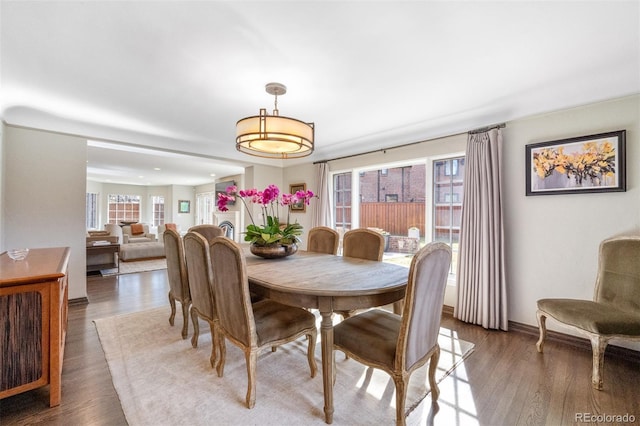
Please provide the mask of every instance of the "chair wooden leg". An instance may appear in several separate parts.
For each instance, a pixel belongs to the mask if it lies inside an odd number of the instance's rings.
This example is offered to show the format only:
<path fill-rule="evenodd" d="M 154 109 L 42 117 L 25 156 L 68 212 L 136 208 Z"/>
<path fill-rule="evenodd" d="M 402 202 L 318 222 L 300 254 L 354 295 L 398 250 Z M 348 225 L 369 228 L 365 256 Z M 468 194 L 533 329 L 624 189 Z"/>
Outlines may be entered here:
<path fill-rule="evenodd" d="M 226 353 L 225 336 L 221 333 L 217 332 L 215 337 L 218 341 L 217 344 L 218 348 L 218 352 L 220 356 L 216 369 L 217 371 L 218 377 L 223 377 L 224 372 L 224 368 L 226 357 Z M 216 344 L 216 342 L 213 343 Z"/>
<path fill-rule="evenodd" d="M 176 306 L 174 297 L 172 296 L 170 292 L 169 291 L 168 297 L 170 305 L 171 311 L 170 317 L 169 318 L 169 322 L 171 326 L 174 326 L 174 322 L 176 311 Z"/>
<path fill-rule="evenodd" d="M 317 366 L 315 358 L 315 347 L 316 343 L 317 335 L 316 333 L 310 333 L 306 335 L 308 342 L 308 348 L 307 355 L 311 373 L 311 378 L 315 377 L 317 370 Z"/>
<path fill-rule="evenodd" d="M 440 348 L 437 343 L 435 350 L 430 359 L 429 364 L 429 368 L 428 375 L 431 392 L 432 401 L 435 402 L 438 400 L 440 392 L 437 384 L 436 377 L 435 378 L 440 355 Z"/>
<path fill-rule="evenodd" d="M 181 302 L 183 315 L 183 323 L 182 334 L 182 338 L 185 339 L 188 337 L 188 333 L 189 313 L 189 308 L 190 304 L 183 302 Z"/>
<path fill-rule="evenodd" d="M 257 351 L 248 351 L 245 353 L 248 381 L 247 391 L 246 398 L 246 402 L 247 408 L 251 409 L 255 406 L 256 396 L 256 373 L 257 359 L 258 355 Z"/>
<path fill-rule="evenodd" d="M 400 376 L 393 376 L 394 381 L 396 390 L 396 426 L 403 426 L 406 424 L 405 411 L 406 389 L 409 375 L 403 372 Z"/>
<path fill-rule="evenodd" d="M 194 330 L 194 334 L 191 340 L 192 346 L 192 347 L 197 348 L 199 335 L 199 324 L 197 311 L 192 307 L 191 310 L 191 316 L 193 324 Z"/>
<path fill-rule="evenodd" d="M 215 322 L 210 322 L 210 326 L 212 339 L 212 349 L 210 359 L 210 363 L 213 369 L 214 368 L 216 367 L 215 362 L 216 364 L 217 354 L 217 346 L 216 342 L 217 336 L 217 328 L 214 323 Z"/>
<path fill-rule="evenodd" d="M 593 362 L 592 371 L 592 386 L 598 390 L 602 390 L 603 386 L 603 373 L 604 355 L 609 339 L 603 336 L 597 335 L 591 335 L 590 337 L 592 349 Z"/>
<path fill-rule="evenodd" d="M 536 345 L 537 351 L 541 354 L 543 351 L 544 342 L 546 337 L 546 316 L 542 311 L 538 310 L 536 313 L 539 327 L 539 339 Z"/>

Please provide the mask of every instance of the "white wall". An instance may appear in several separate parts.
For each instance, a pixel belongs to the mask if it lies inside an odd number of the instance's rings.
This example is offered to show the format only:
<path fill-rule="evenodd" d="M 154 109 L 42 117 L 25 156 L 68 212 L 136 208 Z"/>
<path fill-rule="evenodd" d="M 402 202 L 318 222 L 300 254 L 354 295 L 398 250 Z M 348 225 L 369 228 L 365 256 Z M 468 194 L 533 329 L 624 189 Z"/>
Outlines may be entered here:
<path fill-rule="evenodd" d="M 70 136 L 6 126 L 5 131 L 3 169 L 4 176 L 3 199 L 3 250 L 14 247 L 40 248 L 45 247 L 70 247 L 71 251 L 68 271 L 69 275 L 69 298 L 86 297 L 85 204 L 87 147 L 85 139 Z"/>
<path fill-rule="evenodd" d="M 510 122 L 504 131 L 504 154 L 503 158 L 507 279 L 509 294 L 509 319 L 521 323 L 536 325 L 536 299 L 559 297 L 592 299 L 597 265 L 598 245 L 603 239 L 624 234 L 639 235 L 640 228 L 640 95 L 614 100 Z M 533 143 L 619 130 L 627 130 L 626 152 L 627 174 L 627 192 L 538 196 L 525 197 L 525 145 Z M 567 332 L 550 321 L 549 328 Z"/>
<path fill-rule="evenodd" d="M 4 175 L 4 160 L 3 162 L 4 154 L 4 132 L 5 126 L 4 122 L 0 121 L 0 252 L 4 251 L 4 196 L 5 190 L 4 186 L 5 182 Z"/>

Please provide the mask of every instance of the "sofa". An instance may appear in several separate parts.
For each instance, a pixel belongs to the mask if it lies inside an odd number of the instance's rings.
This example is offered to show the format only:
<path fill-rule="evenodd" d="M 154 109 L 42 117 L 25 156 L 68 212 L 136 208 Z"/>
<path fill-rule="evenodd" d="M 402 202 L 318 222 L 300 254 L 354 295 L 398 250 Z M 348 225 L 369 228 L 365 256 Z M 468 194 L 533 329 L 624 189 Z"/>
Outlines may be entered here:
<path fill-rule="evenodd" d="M 123 244 L 136 243 L 141 243 L 156 242 L 156 235 L 149 232 L 149 225 L 145 224 L 136 224 L 132 225 L 126 225 L 122 226 L 123 240 Z"/>

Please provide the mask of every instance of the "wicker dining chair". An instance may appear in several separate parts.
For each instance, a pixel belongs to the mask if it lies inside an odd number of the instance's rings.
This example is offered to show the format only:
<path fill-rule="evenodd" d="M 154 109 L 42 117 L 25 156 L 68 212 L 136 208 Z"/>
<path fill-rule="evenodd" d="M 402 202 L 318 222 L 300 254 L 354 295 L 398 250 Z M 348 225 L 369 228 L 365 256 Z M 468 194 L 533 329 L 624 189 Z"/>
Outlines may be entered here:
<path fill-rule="evenodd" d="M 191 304 L 191 297 L 183 243 L 181 236 L 174 230 L 168 230 L 163 234 L 164 248 L 167 265 L 167 273 L 170 289 L 168 295 L 171 311 L 169 322 L 172 327 L 174 324 L 176 309 L 176 301 L 181 302 L 183 317 L 182 338 L 186 339 L 188 335 L 189 311 Z"/>
<path fill-rule="evenodd" d="M 311 371 L 311 377 L 315 376 L 317 369 L 314 352 L 317 333 L 315 316 L 305 309 L 284 305 L 267 299 L 251 304 L 245 256 L 243 250 L 236 242 L 224 237 L 219 237 L 214 239 L 210 246 L 210 253 L 214 279 L 214 289 L 219 328 L 217 343 L 219 347 L 220 359 L 217 365 L 218 376 L 223 377 L 226 355 L 225 342 L 226 338 L 244 351 L 247 368 L 248 380 L 246 398 L 247 408 L 254 408 L 256 399 L 256 370 L 258 354 L 262 349 L 279 345 L 293 341 L 303 336 L 308 336 L 307 360 Z"/>
<path fill-rule="evenodd" d="M 382 261 L 384 252 L 384 238 L 380 233 L 364 228 L 358 228 L 347 231 L 343 237 L 343 250 L 342 255 L 346 257 L 350 257 L 376 261 Z M 357 311 L 335 311 L 344 318 L 347 318 L 353 315 Z"/>
<path fill-rule="evenodd" d="M 188 232 L 196 232 L 200 234 L 210 243 L 215 237 L 222 236 L 226 235 L 226 230 L 218 226 L 209 224 L 205 224 L 201 225 L 197 225 L 192 227 L 188 229 Z"/>
<path fill-rule="evenodd" d="M 215 343 L 217 330 L 217 321 L 213 288 L 213 280 L 211 263 L 209 249 L 209 244 L 205 237 L 196 232 L 189 232 L 184 236 L 185 255 L 186 263 L 189 276 L 189 284 L 192 302 L 191 311 L 191 316 L 194 328 L 194 334 L 191 341 L 194 348 L 198 346 L 199 332 L 199 317 L 209 323 L 212 336 L 212 350 L 210 360 L 211 366 L 215 368 L 216 354 L 216 347 Z"/>
<path fill-rule="evenodd" d="M 331 228 L 322 226 L 318 226 L 310 229 L 308 234 L 307 247 L 307 251 L 319 253 L 323 253 L 337 255 L 340 237 L 337 231 Z"/>
<path fill-rule="evenodd" d="M 413 258 L 410 266 L 403 311 L 401 316 L 382 309 L 373 309 L 346 319 L 334 327 L 334 348 L 340 350 L 353 359 L 366 365 L 383 370 L 392 376 L 396 390 L 396 425 L 405 425 L 405 400 L 410 376 L 416 369 L 430 361 L 428 375 L 432 400 L 437 402 L 439 391 L 435 378 L 440 352 L 438 340 L 445 291 L 451 259 L 451 249 L 447 244 L 440 242 L 432 242 L 423 247 Z"/>

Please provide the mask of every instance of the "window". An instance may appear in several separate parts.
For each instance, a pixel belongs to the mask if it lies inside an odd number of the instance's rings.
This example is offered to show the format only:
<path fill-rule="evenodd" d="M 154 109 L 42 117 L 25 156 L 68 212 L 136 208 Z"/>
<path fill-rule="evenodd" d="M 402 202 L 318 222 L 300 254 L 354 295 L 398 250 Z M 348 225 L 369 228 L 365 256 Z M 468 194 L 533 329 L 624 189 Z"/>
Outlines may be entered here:
<path fill-rule="evenodd" d="M 98 227 L 98 193 L 86 193 L 86 229 L 97 229 Z"/>
<path fill-rule="evenodd" d="M 426 189 L 426 161 L 420 163 L 397 166 L 383 165 L 379 168 L 366 171 L 359 179 L 359 227 L 375 229 L 382 233 L 385 240 L 385 258 L 389 260 L 394 258 L 410 262 L 411 255 L 415 254 L 424 243 L 426 215 L 425 197 Z M 413 229 L 411 236 L 409 229 Z"/>
<path fill-rule="evenodd" d="M 121 222 L 131 222 L 135 223 L 140 221 L 140 195 L 130 195 L 110 194 L 108 197 L 108 223 L 113 224 L 117 224 Z"/>
<path fill-rule="evenodd" d="M 208 192 L 204 193 L 200 193 L 196 194 L 196 224 L 213 224 L 213 215 L 215 212 L 217 207 L 216 204 L 216 193 L 212 192 Z"/>
<path fill-rule="evenodd" d="M 160 196 L 152 196 L 153 216 L 153 226 L 157 226 L 165 224 L 165 210 L 164 197 Z"/>
<path fill-rule="evenodd" d="M 459 241 L 463 195 L 464 157 L 451 158 L 433 161 L 433 240 L 445 242 L 452 247 L 452 261 L 450 273 L 454 273 L 457 269 L 457 257 Z"/>
<path fill-rule="evenodd" d="M 335 228 L 343 228 L 343 230 L 347 230 L 351 229 L 351 198 L 352 194 L 351 187 L 351 183 L 352 175 L 351 172 L 341 173 L 333 175 L 334 208 Z"/>

